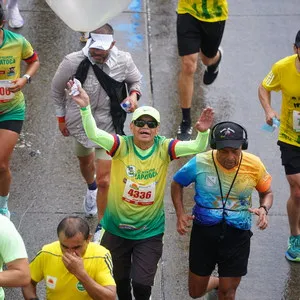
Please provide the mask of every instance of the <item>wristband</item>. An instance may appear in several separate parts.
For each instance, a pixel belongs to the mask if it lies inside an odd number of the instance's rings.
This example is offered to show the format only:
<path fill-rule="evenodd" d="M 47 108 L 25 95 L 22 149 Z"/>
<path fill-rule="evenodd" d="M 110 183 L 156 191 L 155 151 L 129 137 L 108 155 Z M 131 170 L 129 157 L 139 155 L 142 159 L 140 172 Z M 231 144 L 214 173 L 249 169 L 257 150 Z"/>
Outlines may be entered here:
<path fill-rule="evenodd" d="M 267 216 L 269 211 L 268 209 L 265 205 L 261 205 L 260 204 L 259 209 L 261 208 L 265 208 L 264 209 L 266 213 Z"/>
<path fill-rule="evenodd" d="M 86 111 L 87 110 L 87 106 L 79 108 L 83 111 Z"/>
<path fill-rule="evenodd" d="M 140 92 L 136 91 L 137 90 L 132 90 L 130 93 L 130 95 L 135 94 L 137 95 L 137 100 L 141 99 L 140 98 Z"/>
<path fill-rule="evenodd" d="M 65 116 L 60 116 L 62 117 L 57 117 L 58 122 L 61 123 L 65 123 Z"/>

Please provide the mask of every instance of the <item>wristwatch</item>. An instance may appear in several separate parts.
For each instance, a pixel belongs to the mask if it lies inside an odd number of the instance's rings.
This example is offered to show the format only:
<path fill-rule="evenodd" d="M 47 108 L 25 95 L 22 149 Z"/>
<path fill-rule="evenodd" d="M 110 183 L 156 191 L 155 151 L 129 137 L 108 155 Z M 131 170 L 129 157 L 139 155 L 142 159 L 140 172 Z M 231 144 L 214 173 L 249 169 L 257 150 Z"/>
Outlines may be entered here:
<path fill-rule="evenodd" d="M 21 77 L 26 78 L 27 82 L 28 85 L 31 81 L 31 76 L 27 74 L 25 74 Z"/>

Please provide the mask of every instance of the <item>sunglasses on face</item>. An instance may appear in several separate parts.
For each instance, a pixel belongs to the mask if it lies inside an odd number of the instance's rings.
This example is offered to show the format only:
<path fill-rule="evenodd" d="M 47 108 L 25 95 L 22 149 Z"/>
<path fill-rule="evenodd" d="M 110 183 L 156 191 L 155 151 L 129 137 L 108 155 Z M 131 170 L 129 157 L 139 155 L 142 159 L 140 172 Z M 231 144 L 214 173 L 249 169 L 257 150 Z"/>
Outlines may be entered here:
<path fill-rule="evenodd" d="M 155 121 L 150 121 L 140 120 L 136 120 L 133 122 L 135 126 L 139 127 L 143 127 L 147 124 L 148 127 L 151 128 L 156 128 L 158 125 L 159 124 Z"/>

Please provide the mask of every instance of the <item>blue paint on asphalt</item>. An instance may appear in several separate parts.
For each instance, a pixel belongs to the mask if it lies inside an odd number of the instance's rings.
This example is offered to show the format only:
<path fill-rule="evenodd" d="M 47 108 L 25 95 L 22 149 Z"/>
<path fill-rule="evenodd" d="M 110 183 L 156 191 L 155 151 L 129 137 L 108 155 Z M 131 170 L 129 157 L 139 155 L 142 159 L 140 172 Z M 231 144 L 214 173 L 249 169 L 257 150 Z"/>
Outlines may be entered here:
<path fill-rule="evenodd" d="M 128 48 L 134 49 L 142 45 L 143 39 L 144 41 L 144 37 L 141 33 L 140 35 L 141 30 L 140 30 L 142 24 L 141 23 L 141 19 L 140 13 L 142 10 L 142 1 L 140 0 L 133 0 L 129 6 L 128 9 L 129 11 L 133 11 L 137 12 L 132 14 L 132 19 L 130 23 L 123 24 L 119 24 L 115 26 L 114 25 L 115 30 L 120 31 L 126 32 L 126 35 L 130 36 L 129 37 L 129 39 L 127 43 Z"/>

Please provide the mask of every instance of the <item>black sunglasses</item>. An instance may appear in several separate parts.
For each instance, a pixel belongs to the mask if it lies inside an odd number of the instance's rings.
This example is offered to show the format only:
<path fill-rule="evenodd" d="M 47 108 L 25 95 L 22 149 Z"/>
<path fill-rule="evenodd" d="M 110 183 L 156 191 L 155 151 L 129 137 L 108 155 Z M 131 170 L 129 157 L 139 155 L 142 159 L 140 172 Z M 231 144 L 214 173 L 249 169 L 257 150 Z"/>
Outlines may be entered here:
<path fill-rule="evenodd" d="M 147 124 L 148 127 L 151 128 L 155 128 L 159 125 L 158 124 L 156 121 L 152 121 L 138 120 L 134 120 L 134 122 L 133 122 L 135 126 L 139 127 L 143 127 Z"/>

